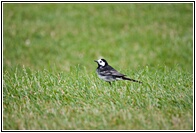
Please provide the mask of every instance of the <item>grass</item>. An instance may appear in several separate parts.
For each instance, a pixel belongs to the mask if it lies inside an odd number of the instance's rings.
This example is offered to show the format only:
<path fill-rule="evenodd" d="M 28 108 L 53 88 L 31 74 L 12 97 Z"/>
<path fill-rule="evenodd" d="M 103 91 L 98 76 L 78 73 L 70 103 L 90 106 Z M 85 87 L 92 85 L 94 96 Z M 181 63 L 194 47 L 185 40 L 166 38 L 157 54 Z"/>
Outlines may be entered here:
<path fill-rule="evenodd" d="M 193 130 L 193 124 L 193 38 L 193 22 L 193 11 L 192 4 L 15 4 L 4 3 L 3 8 L 3 121 L 3 130 L 73 130 L 77 129 L 84 130 L 175 130 Z M 143 84 L 132 83 L 127 81 L 122 81 L 114 82 L 112 86 L 98 78 L 95 72 L 97 64 L 92 61 L 101 57 L 104 57 L 116 69 L 134 79 L 141 80 Z"/>

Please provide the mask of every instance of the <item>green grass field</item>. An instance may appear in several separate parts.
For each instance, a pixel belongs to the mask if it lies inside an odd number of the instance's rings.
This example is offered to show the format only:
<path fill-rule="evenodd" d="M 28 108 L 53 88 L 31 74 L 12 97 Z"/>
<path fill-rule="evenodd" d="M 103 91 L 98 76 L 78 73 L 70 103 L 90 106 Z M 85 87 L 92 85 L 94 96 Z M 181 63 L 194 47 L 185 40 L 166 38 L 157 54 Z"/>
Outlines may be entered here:
<path fill-rule="evenodd" d="M 193 130 L 193 5 L 188 3 L 180 4 L 135 4 L 131 3 L 123 4 L 105 4 L 101 3 L 93 4 L 59 4 L 16 4 L 3 3 L 3 129 L 6 130 L 120 130 Z M 98 78 L 95 72 L 97 65 L 93 60 L 104 57 L 114 68 L 134 79 L 142 81 L 142 84 L 125 81 L 114 82 L 112 86 Z"/>

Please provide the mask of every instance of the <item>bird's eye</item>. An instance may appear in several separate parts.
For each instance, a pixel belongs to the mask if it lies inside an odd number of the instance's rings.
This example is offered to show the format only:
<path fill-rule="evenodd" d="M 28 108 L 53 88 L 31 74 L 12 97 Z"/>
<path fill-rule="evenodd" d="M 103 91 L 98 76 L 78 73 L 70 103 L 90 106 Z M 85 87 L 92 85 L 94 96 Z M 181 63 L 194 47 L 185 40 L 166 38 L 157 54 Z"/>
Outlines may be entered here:
<path fill-rule="evenodd" d="M 102 61 L 99 62 L 102 63 Z"/>

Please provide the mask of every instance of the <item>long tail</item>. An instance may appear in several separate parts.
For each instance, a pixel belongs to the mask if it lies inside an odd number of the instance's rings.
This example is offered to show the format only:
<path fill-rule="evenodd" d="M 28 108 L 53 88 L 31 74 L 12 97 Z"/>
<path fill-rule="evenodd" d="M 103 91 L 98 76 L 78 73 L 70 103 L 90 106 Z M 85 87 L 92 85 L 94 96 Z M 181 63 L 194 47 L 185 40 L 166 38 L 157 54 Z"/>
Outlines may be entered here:
<path fill-rule="evenodd" d="M 141 83 L 143 82 L 132 79 L 124 77 L 122 77 L 123 80 L 127 80 L 135 82 Z"/>

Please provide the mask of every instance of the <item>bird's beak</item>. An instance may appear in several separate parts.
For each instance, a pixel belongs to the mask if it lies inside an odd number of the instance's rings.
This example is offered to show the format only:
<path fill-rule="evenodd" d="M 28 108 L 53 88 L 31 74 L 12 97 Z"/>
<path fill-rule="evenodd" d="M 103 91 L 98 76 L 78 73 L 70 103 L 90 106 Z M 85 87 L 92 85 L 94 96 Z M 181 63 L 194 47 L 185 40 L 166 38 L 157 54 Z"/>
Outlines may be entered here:
<path fill-rule="evenodd" d="M 97 60 L 94 60 L 94 62 L 97 62 Z"/>

